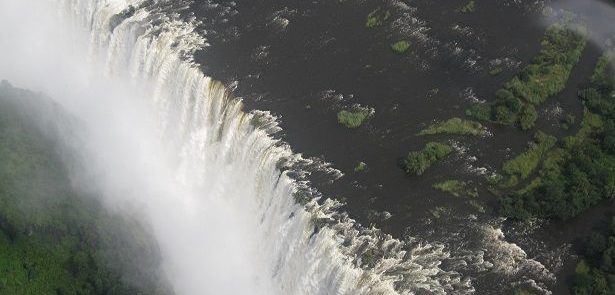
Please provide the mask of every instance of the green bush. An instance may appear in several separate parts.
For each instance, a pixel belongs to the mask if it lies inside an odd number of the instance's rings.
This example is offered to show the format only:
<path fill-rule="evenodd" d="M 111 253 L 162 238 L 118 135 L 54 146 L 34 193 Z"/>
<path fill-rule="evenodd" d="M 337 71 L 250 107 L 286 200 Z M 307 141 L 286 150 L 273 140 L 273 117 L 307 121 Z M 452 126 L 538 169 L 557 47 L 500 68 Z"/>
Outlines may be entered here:
<path fill-rule="evenodd" d="M 367 164 L 363 162 L 359 162 L 357 165 L 356 167 L 355 165 L 354 171 L 357 172 L 361 172 L 366 170 L 367 166 Z"/>
<path fill-rule="evenodd" d="M 450 119 L 446 121 L 439 122 L 431 125 L 425 129 L 419 132 L 418 135 L 450 134 L 461 135 L 472 135 L 479 136 L 486 135 L 487 131 L 480 123 L 475 121 L 465 120 L 456 117 Z"/>
<path fill-rule="evenodd" d="M 521 113 L 519 115 L 519 123 L 520 127 L 524 130 L 528 130 L 534 127 L 535 123 L 536 119 L 537 121 L 538 116 L 537 112 L 534 106 L 530 104 L 526 104 L 526 105 L 522 107 Z"/>
<path fill-rule="evenodd" d="M 471 197 L 473 198 L 478 196 L 477 188 L 470 188 L 469 184 L 463 181 L 457 180 L 447 180 L 442 182 L 434 184 L 433 187 L 435 189 L 452 195 L 456 197 Z"/>
<path fill-rule="evenodd" d="M 337 113 L 337 117 L 339 123 L 349 128 L 358 128 L 371 117 L 372 111 L 368 109 L 358 109 L 354 110 L 343 110 Z"/>
<path fill-rule="evenodd" d="M 404 170 L 410 174 L 421 175 L 430 167 L 436 162 L 442 159 L 448 155 L 453 152 L 452 146 L 443 143 L 435 142 L 428 142 L 425 146 L 421 151 L 413 151 L 408 154 L 404 161 Z"/>
<path fill-rule="evenodd" d="M 474 0 L 471 0 L 467 3 L 462 7 L 461 7 L 460 11 L 464 13 L 470 13 L 475 11 L 476 9 L 476 4 Z"/>
<path fill-rule="evenodd" d="M 555 144 L 557 140 L 555 137 L 547 135 L 539 131 L 535 136 L 535 142 L 531 144 L 530 148 L 525 152 L 510 160 L 505 162 L 502 169 L 507 176 L 516 176 L 522 179 L 527 179 L 530 175 L 538 166 L 541 160 L 545 155 Z"/>
<path fill-rule="evenodd" d="M 494 120 L 502 124 L 508 125 L 512 124 L 516 120 L 515 113 L 514 113 L 508 108 L 504 105 L 500 105 L 495 107 L 494 112 Z"/>
<path fill-rule="evenodd" d="M 492 116 L 492 110 L 490 105 L 489 104 L 481 103 L 474 103 L 465 111 L 466 115 L 471 118 L 481 121 L 487 121 L 491 120 Z"/>
<path fill-rule="evenodd" d="M 403 40 L 395 42 L 391 45 L 391 49 L 396 53 L 401 54 L 405 53 L 409 48 L 410 47 L 410 43 L 407 41 Z"/>
<path fill-rule="evenodd" d="M 390 16 L 390 12 L 388 10 L 384 11 L 380 8 L 377 8 L 368 14 L 366 22 L 366 27 L 369 28 L 374 28 L 383 24 L 384 21 L 388 20 Z"/>
<path fill-rule="evenodd" d="M 561 122 L 562 124 L 562 128 L 567 129 L 568 129 L 574 125 L 576 120 L 576 117 L 572 114 L 567 114 L 562 118 Z"/>
<path fill-rule="evenodd" d="M 516 97 L 508 90 L 503 88 L 496 91 L 496 92 L 495 96 L 497 100 L 512 112 L 518 112 L 521 108 L 523 105 L 521 101 Z"/>
<path fill-rule="evenodd" d="M 488 72 L 491 76 L 495 76 L 498 75 L 502 73 L 504 69 L 501 67 L 496 67 L 492 69 Z"/>

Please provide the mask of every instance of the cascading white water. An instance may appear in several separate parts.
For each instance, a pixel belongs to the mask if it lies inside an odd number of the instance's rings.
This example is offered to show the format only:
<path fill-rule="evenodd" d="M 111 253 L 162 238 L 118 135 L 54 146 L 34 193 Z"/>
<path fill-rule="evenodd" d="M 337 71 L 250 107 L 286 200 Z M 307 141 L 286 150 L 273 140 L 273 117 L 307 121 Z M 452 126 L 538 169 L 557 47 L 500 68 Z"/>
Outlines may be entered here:
<path fill-rule="evenodd" d="M 94 77 L 102 78 L 101 86 L 90 88 L 102 92 L 73 110 L 89 124 L 87 159 L 92 159 L 92 174 L 109 203 L 137 205 L 146 217 L 161 248 L 166 272 L 177 294 L 413 294 L 422 288 L 437 294 L 456 294 L 473 292 L 471 282 L 455 272 L 443 270 L 439 265 L 449 257 L 443 247 L 420 243 L 403 243 L 373 229 L 364 229 L 338 210 L 339 203 L 332 200 L 313 200 L 304 205 L 298 204 L 293 196 L 301 189 L 301 183 L 291 178 L 287 172 L 297 162 L 305 161 L 282 142 L 270 136 L 279 129 L 273 117 L 264 112 L 244 113 L 240 100 L 234 99 L 222 84 L 205 76 L 191 59 L 192 53 L 206 43 L 195 31 L 195 22 L 181 20 L 174 10 L 182 1 L 98 0 L 56 0 L 51 2 L 63 18 L 89 36 L 82 48 L 87 48 L 88 70 L 102 73 L 84 75 L 85 84 L 92 85 Z M 76 61 L 76 69 L 84 61 Z M 56 96 L 63 92 L 51 91 Z M 81 91 L 77 96 L 88 96 Z"/>

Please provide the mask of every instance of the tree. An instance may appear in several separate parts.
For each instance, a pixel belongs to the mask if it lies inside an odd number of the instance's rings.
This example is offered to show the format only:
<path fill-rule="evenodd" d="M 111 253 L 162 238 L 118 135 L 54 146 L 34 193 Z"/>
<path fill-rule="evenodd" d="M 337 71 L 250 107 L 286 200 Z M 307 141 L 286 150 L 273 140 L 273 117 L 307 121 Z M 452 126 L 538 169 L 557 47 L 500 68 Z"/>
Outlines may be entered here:
<path fill-rule="evenodd" d="M 504 105 L 500 105 L 495 108 L 495 111 L 494 116 L 495 120 L 503 124 L 504 124 L 508 125 L 513 123 L 514 119 L 514 114 Z"/>
<path fill-rule="evenodd" d="M 536 110 L 534 106 L 530 104 L 526 104 L 522 109 L 522 110 L 519 117 L 519 123 L 521 127 L 523 130 L 527 130 L 533 128 L 538 117 L 537 111 Z"/>
<path fill-rule="evenodd" d="M 426 169 L 430 166 L 430 162 L 428 158 L 423 152 L 410 152 L 405 161 L 405 168 L 406 172 L 414 174 L 419 175 L 423 174 Z"/>

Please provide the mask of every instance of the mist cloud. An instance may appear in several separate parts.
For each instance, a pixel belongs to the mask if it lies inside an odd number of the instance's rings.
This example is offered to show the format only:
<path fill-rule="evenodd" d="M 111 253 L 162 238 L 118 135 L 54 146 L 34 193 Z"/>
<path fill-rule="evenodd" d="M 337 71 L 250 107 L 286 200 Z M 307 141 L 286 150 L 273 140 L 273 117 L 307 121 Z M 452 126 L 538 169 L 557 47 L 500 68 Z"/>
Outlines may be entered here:
<path fill-rule="evenodd" d="M 590 33 L 590 39 L 594 44 L 603 48 L 608 49 L 615 45 L 614 43 L 615 39 L 615 4 L 606 2 L 601 0 L 565 0 L 563 1 L 557 1 L 551 5 L 555 11 L 561 13 L 565 11 L 571 12 L 576 15 L 583 24 L 586 25 Z"/>
<path fill-rule="evenodd" d="M 70 113 L 83 123 L 78 143 L 65 138 L 69 149 L 81 152 L 74 157 L 82 160 L 81 168 L 72 174 L 76 188 L 101 196 L 101 200 L 111 210 L 144 216 L 146 223 L 150 225 L 162 251 L 166 271 L 178 294 L 274 294 L 268 285 L 269 278 L 261 278 L 260 268 L 266 269 L 262 261 L 264 257 L 253 244 L 256 239 L 251 229 L 254 215 L 247 209 L 222 198 L 227 191 L 208 193 L 219 178 L 200 180 L 192 178 L 200 174 L 193 167 L 179 164 L 179 152 L 162 140 L 160 110 L 151 104 L 151 96 L 141 89 L 155 86 L 131 83 L 132 75 L 118 68 L 111 74 L 106 72 L 105 55 L 89 47 L 90 35 L 84 28 L 76 28 L 70 20 L 63 18 L 54 1 L 14 0 L 3 0 L 0 5 L 0 79 L 6 79 L 16 86 L 43 92 L 52 97 Z M 236 193 L 244 193 L 249 205 L 249 191 L 239 188 Z M 124 1 L 109 1 L 119 7 L 124 6 Z M 184 178 L 177 177 L 180 169 Z"/>

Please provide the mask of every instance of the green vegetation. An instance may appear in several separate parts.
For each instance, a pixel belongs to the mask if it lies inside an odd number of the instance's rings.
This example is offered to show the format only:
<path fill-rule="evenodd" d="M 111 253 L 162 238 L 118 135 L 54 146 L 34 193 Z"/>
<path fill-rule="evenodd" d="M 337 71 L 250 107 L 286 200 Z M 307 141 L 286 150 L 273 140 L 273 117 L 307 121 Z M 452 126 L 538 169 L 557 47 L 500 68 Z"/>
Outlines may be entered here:
<path fill-rule="evenodd" d="M 403 40 L 395 42 L 391 45 L 391 49 L 396 53 L 401 54 L 405 53 L 410 47 L 410 43 L 407 41 Z"/>
<path fill-rule="evenodd" d="M 472 199 L 468 201 L 468 204 L 474 208 L 479 212 L 481 213 L 485 213 L 486 212 L 485 208 L 481 203 L 474 199 Z"/>
<path fill-rule="evenodd" d="M 421 151 L 413 151 L 408 154 L 404 161 L 403 167 L 406 172 L 410 174 L 421 175 L 430 167 L 435 163 L 440 160 L 444 158 L 453 152 L 453 147 L 447 144 L 436 142 L 428 142 L 425 146 Z"/>
<path fill-rule="evenodd" d="M 465 120 L 458 118 L 452 118 L 446 121 L 436 123 L 431 125 L 427 128 L 421 131 L 418 135 L 450 134 L 459 135 L 469 135 L 482 136 L 487 134 L 486 129 L 478 122 L 469 120 Z"/>
<path fill-rule="evenodd" d="M 456 197 L 469 197 L 474 198 L 478 196 L 477 188 L 470 188 L 470 184 L 463 181 L 457 180 L 447 180 L 442 182 L 434 184 L 433 188 L 443 192 L 448 193 Z"/>
<path fill-rule="evenodd" d="M 525 130 L 533 128 L 538 116 L 536 107 L 564 89 L 573 67 L 577 64 L 587 43 L 585 29 L 568 24 L 564 25 L 556 24 L 548 28 L 541 43 L 542 47 L 540 53 L 533 59 L 532 63 L 523 69 L 521 73 L 506 83 L 495 93 L 495 101 L 487 104 L 475 104 L 466 111 L 467 115 L 479 120 L 492 121 L 506 125 L 516 124 Z"/>
<path fill-rule="evenodd" d="M 366 25 L 367 28 L 374 28 L 383 24 L 383 22 L 387 20 L 390 16 L 390 12 L 387 10 L 382 10 L 381 8 L 377 8 L 368 14 L 365 26 Z"/>
<path fill-rule="evenodd" d="M 503 72 L 503 68 L 500 66 L 496 67 L 495 67 L 489 71 L 489 74 L 493 76 L 499 75 L 499 74 Z"/>
<path fill-rule="evenodd" d="M 349 128 L 358 128 L 372 116 L 373 112 L 372 110 L 365 108 L 358 108 L 354 110 L 343 110 L 337 113 L 338 122 L 343 125 Z"/>
<path fill-rule="evenodd" d="M 603 234 L 596 232 L 592 233 L 589 238 L 585 241 L 582 253 L 585 259 L 578 262 L 575 271 L 574 283 L 572 289 L 572 294 L 578 295 L 593 294 L 615 294 L 615 219 L 612 218 L 610 227 L 607 233 Z"/>
<path fill-rule="evenodd" d="M 469 2 L 464 5 L 464 6 L 460 8 L 460 11 L 464 13 L 470 13 L 475 11 L 476 9 L 476 5 L 475 0 L 470 0 Z"/>
<path fill-rule="evenodd" d="M 575 124 L 576 118 L 573 114 L 567 114 L 562 118 L 561 123 L 561 127 L 566 130 L 570 128 Z"/>
<path fill-rule="evenodd" d="M 39 132 L 32 118 L 44 117 L 36 109 L 58 110 L 53 105 L 25 91 L 12 88 L 4 81 L 0 86 L 0 294 L 166 294 L 170 293 L 157 273 L 159 254 L 143 228 L 135 222 L 124 217 L 107 213 L 94 198 L 78 195 L 71 189 L 66 170 L 54 152 L 53 144 Z"/>
<path fill-rule="evenodd" d="M 367 164 L 363 162 L 359 162 L 355 168 L 354 169 L 355 172 L 361 172 L 366 170 L 367 166 Z"/>
<path fill-rule="evenodd" d="M 604 55 L 600 60 L 592 77 L 590 87 L 581 91 L 579 95 L 587 108 L 580 129 L 576 135 L 564 138 L 559 146 L 548 153 L 539 172 L 539 178 L 533 181 L 530 187 L 510 194 L 501 199 L 501 211 L 504 215 L 520 219 L 525 219 L 535 217 L 568 219 L 578 215 L 590 207 L 605 199 L 615 198 L 615 76 L 607 65 L 613 58 L 613 54 L 609 53 Z"/>
<path fill-rule="evenodd" d="M 432 216 L 433 218 L 438 219 L 448 212 L 448 209 L 442 206 L 439 206 L 429 210 L 429 212 Z"/>
<path fill-rule="evenodd" d="M 526 180 L 539 165 L 541 161 L 548 151 L 555 146 L 557 140 L 555 137 L 547 135 L 539 131 L 535 136 L 535 140 L 531 144 L 528 150 L 512 159 L 505 162 L 502 169 L 506 176 L 512 178 Z"/>

